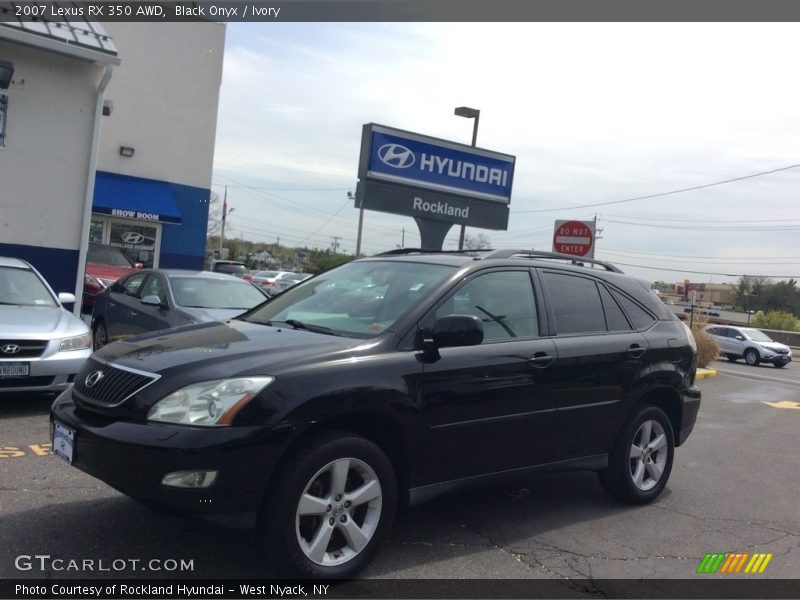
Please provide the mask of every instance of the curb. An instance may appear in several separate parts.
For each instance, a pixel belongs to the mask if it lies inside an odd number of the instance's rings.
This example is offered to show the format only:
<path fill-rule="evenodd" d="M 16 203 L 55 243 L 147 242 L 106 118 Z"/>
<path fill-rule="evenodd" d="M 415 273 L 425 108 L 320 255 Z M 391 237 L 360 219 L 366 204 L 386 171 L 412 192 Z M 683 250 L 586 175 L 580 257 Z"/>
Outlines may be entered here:
<path fill-rule="evenodd" d="M 696 380 L 709 378 L 714 377 L 718 375 L 718 371 L 714 369 L 698 368 L 696 372 Z"/>

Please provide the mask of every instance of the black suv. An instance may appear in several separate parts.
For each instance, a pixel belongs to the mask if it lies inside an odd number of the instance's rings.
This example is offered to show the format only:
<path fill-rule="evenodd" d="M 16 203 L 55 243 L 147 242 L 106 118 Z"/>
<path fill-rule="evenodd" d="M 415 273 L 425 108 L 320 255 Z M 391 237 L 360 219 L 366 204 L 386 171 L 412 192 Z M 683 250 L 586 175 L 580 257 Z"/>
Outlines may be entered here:
<path fill-rule="evenodd" d="M 617 499 L 635 503 L 651 502 L 664 489 L 672 467 L 674 451 L 693 431 L 701 394 L 695 386 L 696 348 L 691 332 L 642 282 L 603 262 L 579 263 L 563 256 L 529 251 L 487 251 L 472 255 L 402 250 L 352 262 L 305 281 L 233 320 L 188 326 L 113 343 L 96 352 L 51 409 L 54 453 L 138 500 L 164 510 L 225 521 L 244 516 L 261 530 L 271 564 L 308 577 L 350 577 L 372 560 L 400 504 L 417 503 L 454 489 L 547 470 L 581 469 L 597 471 L 601 485 Z"/>

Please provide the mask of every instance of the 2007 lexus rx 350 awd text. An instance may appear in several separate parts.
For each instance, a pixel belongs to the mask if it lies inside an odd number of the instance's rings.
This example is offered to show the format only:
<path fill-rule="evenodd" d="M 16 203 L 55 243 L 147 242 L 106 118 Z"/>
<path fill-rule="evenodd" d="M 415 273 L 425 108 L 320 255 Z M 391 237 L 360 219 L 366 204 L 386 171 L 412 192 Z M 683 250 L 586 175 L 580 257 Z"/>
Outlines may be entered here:
<path fill-rule="evenodd" d="M 386 536 L 399 504 L 415 504 L 465 486 L 547 470 L 581 469 L 597 471 L 602 487 L 619 500 L 640 504 L 655 500 L 668 482 L 675 450 L 693 431 L 701 394 L 694 384 L 697 350 L 691 333 L 643 283 L 602 262 L 589 269 L 556 255 L 526 251 L 488 251 L 471 254 L 437 253 L 404 250 L 352 262 L 305 281 L 232 320 L 191 325 L 113 343 L 96 352 L 52 407 L 53 450 L 68 462 L 142 502 L 166 511 L 224 521 L 250 521 L 262 534 L 269 562 L 277 571 L 312 577 L 350 577 L 367 565 Z"/>

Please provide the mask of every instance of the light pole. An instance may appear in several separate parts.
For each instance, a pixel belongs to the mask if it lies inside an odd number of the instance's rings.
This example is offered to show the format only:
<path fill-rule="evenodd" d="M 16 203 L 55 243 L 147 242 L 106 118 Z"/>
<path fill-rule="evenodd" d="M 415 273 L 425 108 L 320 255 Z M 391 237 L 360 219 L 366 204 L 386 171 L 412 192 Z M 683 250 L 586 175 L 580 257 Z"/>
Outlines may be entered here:
<path fill-rule="evenodd" d="M 474 119 L 472 139 L 471 145 L 474 147 L 476 146 L 480 114 L 480 110 L 464 106 L 455 108 L 454 113 L 457 116 Z M 462 224 L 460 229 L 459 246 L 458 250 L 463 250 L 465 235 L 465 224 Z"/>

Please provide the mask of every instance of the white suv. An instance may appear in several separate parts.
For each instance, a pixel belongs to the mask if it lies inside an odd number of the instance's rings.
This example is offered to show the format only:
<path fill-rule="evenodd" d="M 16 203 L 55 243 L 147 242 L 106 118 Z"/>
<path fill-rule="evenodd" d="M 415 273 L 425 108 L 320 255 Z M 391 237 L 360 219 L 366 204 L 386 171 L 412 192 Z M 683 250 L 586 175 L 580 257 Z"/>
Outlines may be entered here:
<path fill-rule="evenodd" d="M 776 367 L 780 368 L 792 361 L 791 349 L 786 345 L 776 342 L 758 329 L 739 327 L 711 325 L 705 327 L 705 331 L 720 345 L 720 353 L 726 356 L 732 362 L 743 357 L 748 365 L 755 366 L 762 362 L 770 362 Z"/>

